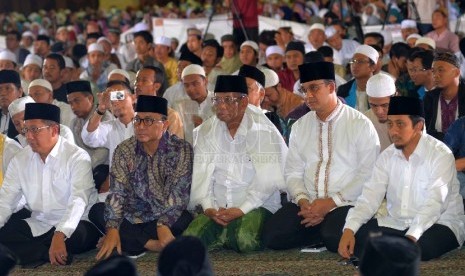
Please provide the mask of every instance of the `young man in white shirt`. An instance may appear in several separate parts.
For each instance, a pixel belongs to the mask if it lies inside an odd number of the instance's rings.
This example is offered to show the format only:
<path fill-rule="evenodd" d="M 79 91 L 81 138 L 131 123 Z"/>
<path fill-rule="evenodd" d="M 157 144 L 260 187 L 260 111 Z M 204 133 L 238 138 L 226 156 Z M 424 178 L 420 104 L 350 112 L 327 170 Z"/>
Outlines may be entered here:
<path fill-rule="evenodd" d="M 374 126 L 366 116 L 341 102 L 336 95 L 334 65 L 328 62 L 304 63 L 299 67 L 300 73 L 301 89 L 306 95 L 306 103 L 312 111 L 308 113 L 293 124 L 289 145 L 289 151 L 286 161 L 285 170 L 286 184 L 292 203 L 286 204 L 273 216 L 265 226 L 263 237 L 266 246 L 273 249 L 285 249 L 314 244 L 324 242 L 327 247 L 332 246 L 327 243 L 328 238 L 340 233 L 343 225 L 337 225 L 338 219 L 344 219 L 350 207 L 360 195 L 363 185 L 370 177 L 373 164 L 379 153 L 379 140 Z M 337 242 L 333 247 L 337 247 Z"/>
<path fill-rule="evenodd" d="M 240 252 L 248 252 L 262 249 L 261 232 L 264 223 L 280 206 L 279 189 L 284 189 L 283 166 L 282 162 L 286 156 L 287 148 L 281 135 L 260 109 L 248 104 L 246 79 L 241 76 L 230 76 L 220 75 L 217 80 L 213 102 L 217 114 L 194 130 L 194 148 L 195 152 L 192 184 L 189 211 L 199 208 L 200 213 L 189 226 L 183 235 L 190 235 L 198 237 L 211 249 L 225 246 Z"/>
<path fill-rule="evenodd" d="M 365 183 L 362 194 L 348 213 L 339 244 L 338 253 L 347 259 L 352 255 L 361 256 L 366 239 L 370 232 L 387 232 L 405 236 L 418 244 L 424 261 L 439 257 L 443 254 L 461 246 L 465 239 L 465 220 L 462 197 L 459 193 L 459 185 L 456 175 L 454 156 L 447 146 L 424 132 L 424 113 L 420 99 L 404 97 L 393 97 L 390 102 L 388 116 L 388 128 L 393 144 L 384 151 L 377 160 L 370 180 Z M 387 215 L 380 217 L 372 218 L 385 196 L 387 200 Z"/>
<path fill-rule="evenodd" d="M 6 246 L 18 256 L 20 264 L 27 265 L 32 263 L 41 264 L 49 261 L 53 265 L 65 265 L 71 262 L 73 254 L 81 253 L 94 248 L 100 234 L 95 226 L 87 220 L 88 209 L 96 202 L 97 196 L 92 177 L 91 161 L 89 155 L 83 150 L 59 136 L 60 109 L 52 104 L 35 103 L 26 104 L 24 133 L 28 141 L 29 146 L 20 151 L 11 161 L 0 190 L 0 242 Z M 31 211 L 30 217 L 25 219 L 9 218 L 23 196 L 25 203 Z"/>

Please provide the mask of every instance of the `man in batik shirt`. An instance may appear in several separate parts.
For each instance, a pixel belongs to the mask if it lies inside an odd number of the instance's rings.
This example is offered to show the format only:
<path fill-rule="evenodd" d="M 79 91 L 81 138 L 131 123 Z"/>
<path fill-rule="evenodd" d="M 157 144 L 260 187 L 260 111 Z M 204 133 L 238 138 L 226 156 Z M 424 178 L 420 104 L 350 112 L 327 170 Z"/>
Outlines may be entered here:
<path fill-rule="evenodd" d="M 104 205 L 100 203 L 93 207 L 91 213 L 91 220 L 103 231 L 107 231 L 96 259 L 107 258 L 115 247 L 120 255 L 122 251 L 131 256 L 137 256 L 147 250 L 154 251 L 160 251 L 171 241 L 185 230 L 192 219 L 191 215 L 185 210 L 188 204 L 192 177 L 193 151 L 189 143 L 166 131 L 168 127 L 167 116 L 167 100 L 161 97 L 140 95 L 138 99 L 134 121 L 134 129 L 135 135 L 119 144 L 115 151 L 110 172 L 110 192 Z"/>

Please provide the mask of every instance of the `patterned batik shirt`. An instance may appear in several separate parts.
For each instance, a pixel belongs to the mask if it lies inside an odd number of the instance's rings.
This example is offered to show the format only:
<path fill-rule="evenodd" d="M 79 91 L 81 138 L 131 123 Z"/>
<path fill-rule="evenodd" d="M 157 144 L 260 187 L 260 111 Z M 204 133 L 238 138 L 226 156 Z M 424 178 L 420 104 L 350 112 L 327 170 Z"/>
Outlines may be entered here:
<path fill-rule="evenodd" d="M 142 143 L 138 142 L 136 138 L 132 137 L 122 142 L 115 150 L 110 173 L 110 192 L 106 200 L 105 219 L 107 228 L 118 228 L 124 218 L 133 224 L 144 223 L 156 220 L 170 227 L 178 220 L 183 210 L 185 210 L 189 200 L 192 177 L 193 155 L 193 150 L 190 144 L 167 132 L 162 137 L 154 156 L 151 156 L 144 151 Z"/>

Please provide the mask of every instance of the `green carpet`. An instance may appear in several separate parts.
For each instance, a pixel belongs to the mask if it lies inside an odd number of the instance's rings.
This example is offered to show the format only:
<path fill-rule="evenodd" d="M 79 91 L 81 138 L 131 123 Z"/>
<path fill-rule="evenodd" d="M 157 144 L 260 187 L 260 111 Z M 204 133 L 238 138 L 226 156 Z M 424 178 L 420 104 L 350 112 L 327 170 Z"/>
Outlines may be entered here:
<path fill-rule="evenodd" d="M 232 251 L 223 250 L 210 253 L 210 259 L 216 275 L 267 275 L 272 276 L 283 275 L 341 275 L 354 276 L 355 268 L 348 266 L 343 266 L 338 264 L 340 257 L 336 254 L 327 252 L 317 253 L 302 253 L 298 250 L 274 251 L 269 250 L 250 254 L 239 254 Z M 81 275 L 95 263 L 94 257 L 97 251 L 93 251 L 75 257 L 73 265 L 65 267 L 57 267 L 49 265 L 45 265 L 33 270 L 29 269 L 28 270 L 18 267 L 13 271 L 12 275 L 45 275 L 49 276 L 60 275 Z M 465 275 L 465 250 L 456 250 L 446 255 L 439 259 L 421 263 L 421 275 L 446 275 L 450 276 Z M 154 253 L 147 253 L 146 255 L 136 260 L 138 270 L 140 275 L 155 275 L 158 254 Z"/>

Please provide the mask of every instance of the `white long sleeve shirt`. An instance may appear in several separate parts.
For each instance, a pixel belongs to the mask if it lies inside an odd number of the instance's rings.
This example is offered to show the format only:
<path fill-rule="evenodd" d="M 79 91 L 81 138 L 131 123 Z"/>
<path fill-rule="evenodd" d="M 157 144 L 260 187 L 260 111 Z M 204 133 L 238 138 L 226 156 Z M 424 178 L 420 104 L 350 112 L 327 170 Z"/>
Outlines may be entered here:
<path fill-rule="evenodd" d="M 52 104 L 58 106 L 60 109 L 60 123 L 70 128 L 71 128 L 71 124 L 72 120 L 76 117 L 71 108 L 69 104 L 59 101 L 55 100 L 53 100 Z"/>
<path fill-rule="evenodd" d="M 17 142 L 16 141 L 5 136 L 4 146 L 3 150 L 2 159 L 2 171 L 4 176 L 8 166 L 12 159 L 16 154 L 18 152 L 22 149 L 21 145 Z M 0 134 L 0 135 L 4 135 L 2 134 Z"/>
<path fill-rule="evenodd" d="M 339 102 L 336 108 L 325 121 L 321 121 L 313 110 L 297 121 L 292 127 L 285 169 L 285 174 L 288 191 L 296 204 L 300 199 L 305 198 L 312 201 L 318 198 L 332 198 L 337 206 L 352 205 L 361 193 L 363 185 L 370 177 L 373 166 L 379 153 L 380 144 L 375 128 L 369 119 L 357 110 Z"/>
<path fill-rule="evenodd" d="M 279 189 L 284 188 L 283 165 L 287 151 L 287 146 L 276 128 L 266 117 L 261 110 L 249 104 L 234 139 L 232 138 L 224 122 L 220 121 L 216 116 L 209 119 L 200 126 L 194 130 L 194 161 L 193 176 L 189 209 L 193 209 L 200 204 L 204 210 L 211 208 L 217 209 L 221 207 L 226 208 L 236 207 L 242 210 L 245 214 L 259 207 L 263 207 L 274 213 L 280 206 Z"/>
<path fill-rule="evenodd" d="M 58 141 L 43 163 L 38 153 L 36 153 L 28 146 L 17 153 L 11 161 L 6 173 L 0 193 L 0 228 L 5 224 L 16 207 L 22 196 L 24 196 L 27 208 L 32 212 L 31 217 L 25 220 L 30 227 L 34 237 L 39 236 L 49 231 L 52 227 L 56 227 L 56 231 L 62 231 L 67 238 L 72 235 L 80 220 L 87 220 L 88 209 L 96 202 L 97 194 L 93 180 L 90 157 L 86 152 L 77 146 L 69 143 L 66 139 L 59 137 Z"/>
<path fill-rule="evenodd" d="M 450 228 L 456 236 L 458 242 L 461 246 L 465 239 L 465 221 L 463 200 L 459 192 L 459 183 L 456 176 L 455 162 L 454 157 L 450 150 L 446 145 L 427 134 L 422 134 L 418 144 L 408 161 L 400 150 L 396 149 L 394 145 L 389 146 L 380 156 L 377 161 L 371 179 L 365 184 L 362 194 L 348 214 L 344 228 L 350 229 L 355 232 L 374 215 L 382 201 L 386 196 L 388 214 L 383 217 L 378 217 L 378 225 L 399 230 L 409 229 L 406 234 L 419 239 L 424 232 L 434 224 L 441 224 Z"/>
<path fill-rule="evenodd" d="M 92 132 L 88 132 L 87 128 L 89 121 L 87 121 L 83 127 L 81 135 L 83 142 L 90 147 L 96 148 L 99 147 L 105 147 L 109 149 L 109 164 L 111 164 L 112 158 L 115 150 L 118 144 L 134 135 L 134 127 L 132 121 L 126 126 L 117 119 L 116 118 L 108 121 L 100 122 L 96 130 Z"/>

